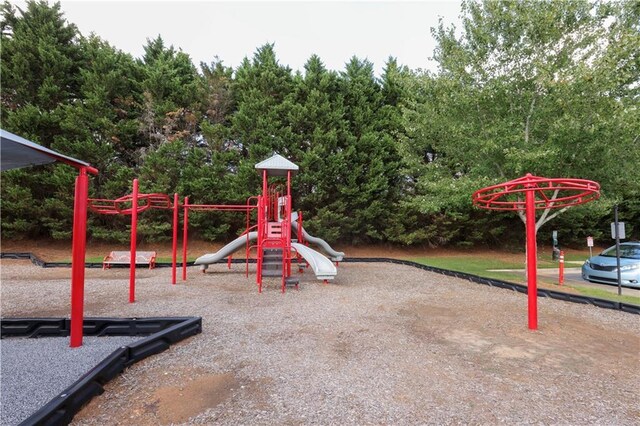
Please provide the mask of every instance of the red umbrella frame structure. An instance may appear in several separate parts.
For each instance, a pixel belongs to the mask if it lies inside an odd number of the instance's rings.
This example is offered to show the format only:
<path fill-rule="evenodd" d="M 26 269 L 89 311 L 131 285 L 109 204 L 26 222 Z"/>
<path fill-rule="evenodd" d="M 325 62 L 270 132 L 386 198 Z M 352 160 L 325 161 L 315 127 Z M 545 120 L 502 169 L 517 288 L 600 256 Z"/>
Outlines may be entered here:
<path fill-rule="evenodd" d="M 526 176 L 504 183 L 487 187 L 474 192 L 472 197 L 474 205 L 484 209 L 506 211 L 525 211 L 526 223 L 528 318 L 529 329 L 537 330 L 537 258 L 535 216 L 536 210 L 544 210 L 554 208 L 564 208 L 586 203 L 598 199 L 600 195 L 600 185 L 596 182 L 584 179 L 564 178 L 545 178 L 527 174 Z"/>

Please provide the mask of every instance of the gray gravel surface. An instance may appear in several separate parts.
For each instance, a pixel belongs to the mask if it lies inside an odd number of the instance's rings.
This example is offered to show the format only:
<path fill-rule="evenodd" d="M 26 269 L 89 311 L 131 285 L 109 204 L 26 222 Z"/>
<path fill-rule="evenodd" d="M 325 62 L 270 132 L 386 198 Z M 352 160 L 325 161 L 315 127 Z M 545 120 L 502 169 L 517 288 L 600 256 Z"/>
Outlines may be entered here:
<path fill-rule="evenodd" d="M 527 296 L 503 289 L 492 288 L 402 265 L 341 263 L 335 284 L 323 285 L 308 272 L 302 275 L 300 289 L 280 294 L 277 281 L 269 282 L 261 295 L 256 292 L 255 276 L 244 277 L 244 265 L 233 265 L 229 272 L 224 265 L 214 265 L 205 276 L 191 267 L 188 281 L 172 287 L 169 269 L 138 270 L 137 303 L 127 304 L 128 270 L 87 271 L 86 308 L 90 316 L 203 316 L 203 332 L 129 368 L 74 418 L 77 425 L 240 424 L 516 424 L 599 424 L 638 425 L 640 416 L 637 394 L 640 383 L 640 316 L 543 298 L 539 299 L 539 331 L 527 330 Z M 47 275 L 46 286 L 34 284 L 37 268 L 10 265 L 2 273 L 11 278 L 11 286 L 3 279 L 2 294 L 3 315 L 31 315 L 35 312 L 63 315 L 68 308 L 69 282 L 66 276 Z M 47 299 L 37 298 L 34 304 L 29 294 L 47 291 Z"/>
<path fill-rule="evenodd" d="M 2 339 L 0 342 L 1 364 L 0 394 L 1 398 L 1 425 L 16 425 L 24 420 L 75 382 L 117 348 L 135 341 L 141 337 L 85 337 L 82 347 L 70 349 L 68 338 L 59 338 L 52 337 L 39 339 L 19 338 Z"/>

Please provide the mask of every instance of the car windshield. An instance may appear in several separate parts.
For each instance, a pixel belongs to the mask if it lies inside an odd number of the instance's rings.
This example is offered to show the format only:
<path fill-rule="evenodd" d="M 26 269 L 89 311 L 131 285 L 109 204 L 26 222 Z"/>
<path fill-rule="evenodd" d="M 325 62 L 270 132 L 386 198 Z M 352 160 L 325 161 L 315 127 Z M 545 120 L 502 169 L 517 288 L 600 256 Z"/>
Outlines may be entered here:
<path fill-rule="evenodd" d="M 623 258 L 637 259 L 640 260 L 640 245 L 637 245 L 620 245 L 620 257 Z M 614 246 L 602 252 L 601 256 L 610 257 L 616 257 L 616 250 L 615 246 Z"/>

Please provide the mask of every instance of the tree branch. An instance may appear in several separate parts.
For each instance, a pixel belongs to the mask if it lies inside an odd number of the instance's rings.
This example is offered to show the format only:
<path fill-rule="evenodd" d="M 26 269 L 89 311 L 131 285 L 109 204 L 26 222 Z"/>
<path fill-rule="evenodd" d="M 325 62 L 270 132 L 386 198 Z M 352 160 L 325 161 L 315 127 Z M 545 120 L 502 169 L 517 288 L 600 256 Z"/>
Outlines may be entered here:
<path fill-rule="evenodd" d="M 567 206 L 557 211 L 550 216 L 549 216 L 545 222 L 540 224 L 540 226 L 536 225 L 536 233 L 540 227 L 545 223 L 549 221 L 557 216 L 570 208 L 572 206 Z"/>
<path fill-rule="evenodd" d="M 528 145 L 529 139 L 530 123 L 533 113 L 536 100 L 536 96 L 534 92 L 531 104 L 530 105 L 529 112 L 526 118 L 525 129 L 525 133 L 524 137 L 525 145 Z"/>

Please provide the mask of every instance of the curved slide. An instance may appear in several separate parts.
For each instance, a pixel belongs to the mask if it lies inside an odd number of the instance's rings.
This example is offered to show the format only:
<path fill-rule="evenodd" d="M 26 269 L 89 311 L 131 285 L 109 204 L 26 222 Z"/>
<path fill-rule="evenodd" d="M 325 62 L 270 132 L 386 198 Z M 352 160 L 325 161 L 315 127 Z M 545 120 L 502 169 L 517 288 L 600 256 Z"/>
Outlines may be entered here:
<path fill-rule="evenodd" d="M 303 227 L 303 235 L 306 240 L 310 242 L 318 245 L 322 247 L 325 252 L 330 255 L 333 261 L 342 261 L 344 257 L 345 253 L 335 251 L 326 241 L 320 238 L 312 236 L 306 232 L 306 231 Z M 291 217 L 291 224 L 293 229 L 298 233 L 298 227 L 297 220 L 298 216 L 296 212 L 292 212 Z"/>
<path fill-rule="evenodd" d="M 246 234 L 239 237 L 227 244 L 215 253 L 206 254 L 197 258 L 194 263 L 197 265 L 202 265 L 204 270 L 206 270 L 209 264 L 215 263 L 227 257 L 245 245 L 247 240 Z M 251 232 L 247 235 L 250 241 L 257 239 L 259 233 L 255 232 Z"/>
<path fill-rule="evenodd" d="M 315 274 L 317 279 L 326 280 L 333 280 L 337 274 L 337 269 L 333 262 L 322 254 L 300 243 L 292 243 L 291 246 L 308 262 Z"/>

